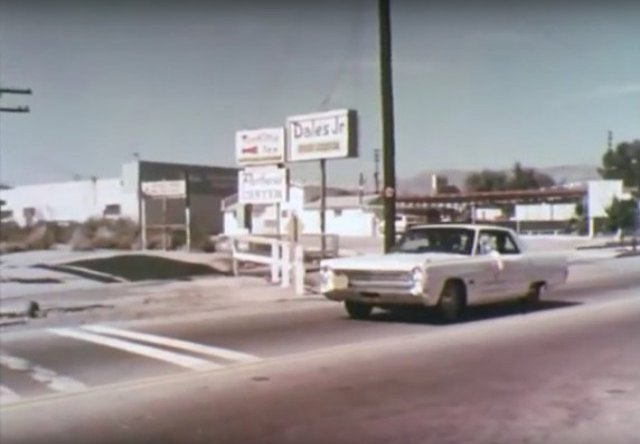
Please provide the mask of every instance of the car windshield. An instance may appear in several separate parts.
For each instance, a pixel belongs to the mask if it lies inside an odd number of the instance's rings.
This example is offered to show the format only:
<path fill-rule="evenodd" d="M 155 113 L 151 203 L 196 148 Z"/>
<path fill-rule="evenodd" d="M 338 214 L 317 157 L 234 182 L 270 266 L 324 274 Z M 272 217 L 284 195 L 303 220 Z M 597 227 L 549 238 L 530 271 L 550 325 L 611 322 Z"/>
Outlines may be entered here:
<path fill-rule="evenodd" d="M 417 228 L 409 230 L 400 240 L 393 252 L 396 253 L 421 253 L 430 252 L 445 253 L 465 255 L 471 255 L 474 241 L 474 231 L 469 229 L 459 228 L 438 228 L 431 227 L 427 228 Z"/>

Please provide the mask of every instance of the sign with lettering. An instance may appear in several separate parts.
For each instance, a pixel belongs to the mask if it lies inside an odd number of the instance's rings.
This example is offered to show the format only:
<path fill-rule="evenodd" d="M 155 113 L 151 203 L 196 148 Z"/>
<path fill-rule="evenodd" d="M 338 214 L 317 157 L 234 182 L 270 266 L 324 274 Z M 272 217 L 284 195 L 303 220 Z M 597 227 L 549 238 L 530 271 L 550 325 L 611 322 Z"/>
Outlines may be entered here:
<path fill-rule="evenodd" d="M 273 166 L 262 166 L 260 167 L 248 167 L 239 171 L 238 182 L 238 202 L 242 204 L 269 204 L 282 203 L 287 201 L 288 172 L 286 168 L 280 168 Z"/>
<path fill-rule="evenodd" d="M 252 130 L 244 130 L 236 132 L 236 138 L 235 142 L 236 148 L 236 160 L 239 165 L 250 165 L 273 164 L 284 163 L 285 159 L 285 129 L 281 127 L 279 128 L 267 128 Z"/>
<path fill-rule="evenodd" d="M 186 196 L 186 182 L 183 180 L 167 180 L 163 181 L 143 182 L 141 185 L 142 193 L 150 197 L 182 198 Z"/>
<path fill-rule="evenodd" d="M 357 121 L 355 111 L 345 109 L 298 116 L 290 116 L 287 121 L 288 160 L 292 162 L 353 157 L 357 157 Z"/>

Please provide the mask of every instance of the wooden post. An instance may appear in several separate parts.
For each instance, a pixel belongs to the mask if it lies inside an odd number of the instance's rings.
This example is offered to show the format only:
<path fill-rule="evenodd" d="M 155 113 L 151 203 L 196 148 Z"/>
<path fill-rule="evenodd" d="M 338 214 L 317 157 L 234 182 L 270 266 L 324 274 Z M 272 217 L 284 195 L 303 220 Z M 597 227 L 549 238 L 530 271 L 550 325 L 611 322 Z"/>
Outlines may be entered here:
<path fill-rule="evenodd" d="M 162 243 L 164 252 L 165 251 L 167 251 L 167 220 L 166 216 L 167 210 L 167 197 L 163 195 L 162 200 L 162 228 L 163 238 Z"/>
<path fill-rule="evenodd" d="M 237 249 L 236 239 L 234 238 L 230 238 L 231 245 L 232 265 L 232 271 L 233 275 L 237 277 L 239 273 L 238 261 L 236 257 Z"/>
<path fill-rule="evenodd" d="M 190 207 L 187 205 L 185 209 L 185 217 L 186 239 L 186 249 L 187 251 L 191 251 L 192 246 L 191 231 L 191 216 Z"/>
<path fill-rule="evenodd" d="M 384 242 L 385 252 L 389 252 L 394 247 L 396 240 L 395 226 L 396 206 L 395 148 L 394 123 L 392 64 L 391 19 L 390 0 L 378 0 L 379 39 L 380 59 L 380 71 L 382 126 L 383 178 L 384 186 L 383 195 L 385 228 L 384 233 Z"/>
<path fill-rule="evenodd" d="M 141 233 L 142 249 L 145 250 L 148 248 L 147 233 L 147 228 L 146 205 L 146 197 L 143 195 L 141 195 L 141 211 L 140 215 L 141 223 Z"/>
<path fill-rule="evenodd" d="M 186 250 L 191 252 L 192 246 L 191 220 L 190 196 L 189 181 L 189 175 L 187 170 L 184 171 L 185 179 L 185 220 L 186 242 Z"/>
<path fill-rule="evenodd" d="M 292 266 L 291 255 L 291 248 L 292 244 L 289 242 L 284 242 L 280 243 L 281 247 L 282 247 L 281 266 L 282 271 L 281 276 L 281 287 L 285 288 L 289 288 L 291 284 L 291 270 Z"/>
<path fill-rule="evenodd" d="M 326 241 L 325 237 L 326 233 L 326 162 L 325 158 L 320 160 L 321 178 L 321 184 L 320 207 L 320 220 L 321 242 L 321 257 L 324 258 L 326 254 Z"/>
<path fill-rule="evenodd" d="M 273 240 L 270 245 L 271 245 L 271 279 L 272 283 L 278 283 L 279 278 L 280 260 L 281 262 L 280 254 L 279 249 L 280 251 L 279 243 L 277 240 Z"/>
<path fill-rule="evenodd" d="M 304 251 L 302 244 L 296 244 L 295 249 L 294 256 L 295 290 L 296 294 L 301 295 L 305 294 L 304 282 L 305 278 Z"/>
<path fill-rule="evenodd" d="M 282 224 L 281 213 L 281 206 L 280 202 L 275 204 L 276 218 L 276 234 L 278 239 L 281 239 L 282 235 L 281 222 Z"/>

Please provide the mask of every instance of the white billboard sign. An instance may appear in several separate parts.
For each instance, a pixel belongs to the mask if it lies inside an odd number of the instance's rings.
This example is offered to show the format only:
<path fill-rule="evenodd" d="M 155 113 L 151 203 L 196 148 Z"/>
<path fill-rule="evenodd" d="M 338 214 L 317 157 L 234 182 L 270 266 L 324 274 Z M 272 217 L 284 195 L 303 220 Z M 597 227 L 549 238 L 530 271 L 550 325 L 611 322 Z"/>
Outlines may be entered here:
<path fill-rule="evenodd" d="M 182 198 L 186 196 L 186 182 L 183 180 L 175 180 L 173 181 L 163 181 L 143 182 L 141 185 L 143 193 L 148 196 L 153 197 Z"/>
<path fill-rule="evenodd" d="M 251 130 L 244 130 L 236 132 L 236 160 L 239 165 L 250 165 L 271 164 L 284 163 L 285 159 L 285 129 L 281 127 L 279 128 L 267 128 Z"/>
<path fill-rule="evenodd" d="M 602 218 L 607 217 L 606 211 L 611 205 L 614 199 L 614 198 L 621 199 L 623 198 L 623 182 L 620 180 L 600 180 L 596 181 L 588 181 L 588 214 L 590 218 Z"/>
<path fill-rule="evenodd" d="M 357 123 L 355 111 L 343 109 L 319 113 L 287 117 L 288 160 L 292 162 L 353 157 L 357 156 Z"/>
<path fill-rule="evenodd" d="M 265 166 L 261 167 L 248 167 L 240 171 L 238 177 L 238 202 L 242 204 L 273 204 L 286 202 L 287 198 L 288 178 L 288 172 L 286 168 L 281 168 L 270 166 Z"/>

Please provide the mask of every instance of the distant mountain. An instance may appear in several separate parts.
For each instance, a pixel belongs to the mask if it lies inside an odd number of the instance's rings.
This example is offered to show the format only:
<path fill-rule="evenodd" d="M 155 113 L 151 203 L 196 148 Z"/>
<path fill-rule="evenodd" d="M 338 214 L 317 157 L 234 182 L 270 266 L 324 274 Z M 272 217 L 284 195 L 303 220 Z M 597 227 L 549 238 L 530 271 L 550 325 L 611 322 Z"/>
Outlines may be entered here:
<path fill-rule="evenodd" d="M 464 189 L 464 185 L 467 175 L 479 170 L 446 169 L 448 170 L 428 170 L 409 178 L 400 178 L 398 181 L 398 193 L 404 195 L 420 195 L 433 193 L 431 176 L 435 174 L 448 179 L 449 184 Z M 577 182 L 581 182 L 600 178 L 596 166 L 590 165 L 564 165 L 548 167 L 536 168 L 540 172 L 550 175 L 559 184 Z"/>

